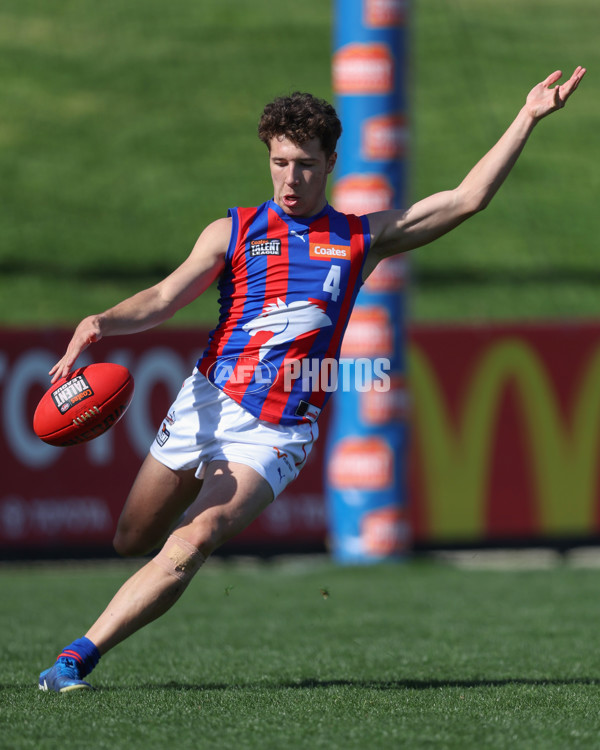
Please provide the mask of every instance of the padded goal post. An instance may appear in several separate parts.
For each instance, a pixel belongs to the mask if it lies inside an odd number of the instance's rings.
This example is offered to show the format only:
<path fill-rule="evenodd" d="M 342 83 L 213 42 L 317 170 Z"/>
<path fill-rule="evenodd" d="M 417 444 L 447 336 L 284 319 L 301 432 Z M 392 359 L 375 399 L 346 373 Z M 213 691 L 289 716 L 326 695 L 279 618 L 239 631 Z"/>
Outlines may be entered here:
<path fill-rule="evenodd" d="M 327 499 L 330 549 L 335 560 L 345 563 L 372 562 L 404 556 L 411 540 L 407 512 L 406 473 L 408 444 L 406 374 L 405 290 L 407 275 L 406 259 L 398 255 L 381 263 L 361 290 L 342 346 L 341 374 L 331 408 L 325 482 Z M 407 205 L 408 110 L 408 0 L 336 0 L 334 24 L 333 83 L 337 110 L 343 124 L 331 202 L 337 210 L 358 215 Z"/>

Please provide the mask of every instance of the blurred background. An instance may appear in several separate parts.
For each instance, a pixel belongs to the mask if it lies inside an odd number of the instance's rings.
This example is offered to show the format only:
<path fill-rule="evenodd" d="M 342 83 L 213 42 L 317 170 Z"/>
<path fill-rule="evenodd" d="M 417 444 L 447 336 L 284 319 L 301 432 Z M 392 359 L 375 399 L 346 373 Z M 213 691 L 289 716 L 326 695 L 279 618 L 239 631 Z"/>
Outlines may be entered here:
<path fill-rule="evenodd" d="M 231 0 L 198 3 L 191 0 L 120 2 L 4 0 L 0 18 L 2 113 L 0 121 L 0 266 L 2 303 L 0 323 L 14 325 L 71 325 L 88 312 L 104 308 L 168 272 L 184 258 L 202 228 L 232 205 L 252 205 L 271 193 L 264 146 L 256 137 L 256 125 L 265 101 L 298 88 L 331 99 L 332 3 L 317 0 L 277 4 L 260 0 L 250 6 Z M 527 146 L 527 154 L 489 210 L 413 258 L 412 318 L 416 320 L 499 320 L 547 317 L 596 316 L 599 266 L 596 248 L 600 219 L 593 200 L 599 186 L 600 145 L 596 127 L 600 110 L 594 64 L 600 57 L 597 42 L 598 7 L 594 0 L 507 0 L 415 0 L 410 6 L 412 103 L 411 190 L 414 199 L 455 185 L 507 126 L 531 87 L 557 67 L 569 74 L 578 63 L 590 68 L 587 79 L 566 112 L 543 123 Z M 200 300 L 173 321 L 176 325 L 214 321 L 213 301 Z"/>
<path fill-rule="evenodd" d="M 599 184 L 597 0 L 414 0 L 410 5 L 410 193 L 412 200 L 456 185 L 510 123 L 531 87 L 559 67 L 567 76 L 581 63 L 589 73 L 566 110 L 540 123 L 519 163 L 490 207 L 458 230 L 410 257 L 409 320 L 413 345 L 415 456 L 410 474 L 416 546 L 544 539 L 592 540 L 598 536 L 597 416 L 600 400 L 593 376 L 597 351 L 600 213 L 595 204 Z M 253 205 L 271 197 L 265 147 L 255 135 L 263 104 L 277 95 L 304 89 L 331 100 L 332 6 L 322 0 L 293 3 L 174 0 L 166 2 L 4 0 L 0 14 L 0 296 L 0 368 L 5 449 L 2 472 L 12 484 L 0 500 L 5 550 L 21 548 L 32 524 L 40 523 L 36 545 L 54 549 L 66 527 L 47 525 L 50 498 L 23 485 L 48 486 L 50 469 L 64 478 L 78 460 L 54 453 L 26 462 L 38 450 L 27 434 L 14 438 L 16 397 L 31 411 L 44 386 L 38 379 L 26 380 L 27 367 L 13 375 L 29 352 L 43 348 L 48 361 L 59 354 L 74 324 L 86 314 L 104 309 L 164 276 L 185 258 L 203 227 L 234 205 Z M 473 376 L 486 353 L 502 351 L 507 339 L 520 341 L 536 360 L 518 354 L 491 398 L 477 395 Z M 177 315 L 167 328 L 210 327 L 216 316 L 216 293 L 211 291 Z M 102 474 L 116 455 L 126 455 L 124 432 L 109 446 L 80 449 Z M 323 515 L 318 502 L 318 486 L 295 490 L 310 497 L 304 517 L 313 519 L 310 545 L 323 538 Z M 128 443 L 152 439 L 151 416 L 134 415 Z M 161 417 L 160 385 L 151 381 L 138 402 Z M 271 524 L 298 524 L 293 512 L 276 509 Z M 473 426 L 471 454 L 466 433 L 484 411 L 485 441 Z M 126 484 L 135 456 L 127 454 L 127 468 L 112 468 Z M 95 542 L 100 549 L 114 520 L 108 517 Z M 149 345 L 143 341 L 128 359 L 134 365 Z M 472 488 L 451 473 L 464 465 Z M 484 443 L 490 452 L 483 458 L 474 447 Z M 83 531 L 71 517 L 74 540 Z M 519 476 L 519 490 L 511 486 L 508 476 Z M 510 518 L 497 509 L 515 506 Z"/>

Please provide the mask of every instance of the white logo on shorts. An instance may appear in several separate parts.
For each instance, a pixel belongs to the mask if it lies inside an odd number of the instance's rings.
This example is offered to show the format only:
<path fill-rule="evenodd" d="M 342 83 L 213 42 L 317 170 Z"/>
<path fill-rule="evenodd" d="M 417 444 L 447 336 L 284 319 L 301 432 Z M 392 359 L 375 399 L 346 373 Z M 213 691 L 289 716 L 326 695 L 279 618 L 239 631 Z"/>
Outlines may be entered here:
<path fill-rule="evenodd" d="M 170 432 L 167 428 L 165 423 L 163 423 L 161 428 L 158 433 L 156 437 L 156 442 L 162 447 L 166 443 L 170 436 Z"/>

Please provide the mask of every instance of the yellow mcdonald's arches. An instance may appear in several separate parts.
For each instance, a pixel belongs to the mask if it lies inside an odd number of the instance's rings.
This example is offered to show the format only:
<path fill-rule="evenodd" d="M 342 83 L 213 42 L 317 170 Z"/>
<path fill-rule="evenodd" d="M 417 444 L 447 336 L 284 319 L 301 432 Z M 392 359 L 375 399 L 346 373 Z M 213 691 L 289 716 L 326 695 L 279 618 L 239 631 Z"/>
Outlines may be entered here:
<path fill-rule="evenodd" d="M 552 383 L 544 366 L 532 346 L 518 338 L 508 337 L 494 342 L 483 353 L 472 376 L 460 413 L 459 425 L 453 426 L 435 373 L 424 351 L 414 341 L 409 348 L 410 387 L 414 406 L 414 429 L 422 467 L 422 475 L 430 524 L 429 532 L 434 539 L 481 539 L 484 533 L 484 522 L 494 434 L 502 391 L 510 380 L 517 387 L 521 406 L 538 505 L 539 530 L 543 536 L 595 534 L 593 525 L 596 496 L 595 469 L 598 453 L 600 413 L 600 346 L 593 354 L 573 396 L 571 412 L 565 421 L 561 415 Z"/>

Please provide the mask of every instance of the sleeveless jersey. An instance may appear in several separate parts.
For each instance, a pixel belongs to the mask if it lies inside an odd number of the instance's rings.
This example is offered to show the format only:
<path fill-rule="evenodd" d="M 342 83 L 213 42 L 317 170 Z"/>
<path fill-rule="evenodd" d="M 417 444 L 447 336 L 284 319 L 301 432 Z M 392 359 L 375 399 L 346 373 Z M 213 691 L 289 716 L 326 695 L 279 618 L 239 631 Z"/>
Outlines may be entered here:
<path fill-rule="evenodd" d="M 316 420 L 333 389 L 331 385 L 344 333 L 362 281 L 362 269 L 371 242 L 367 218 L 339 213 L 328 205 L 316 216 L 305 218 L 289 217 L 272 199 L 258 207 L 230 209 L 232 232 L 223 270 L 219 281 L 220 313 L 218 326 L 211 332 L 207 349 L 198 362 L 198 369 L 213 383 L 255 416 L 265 421 L 288 425 Z"/>

